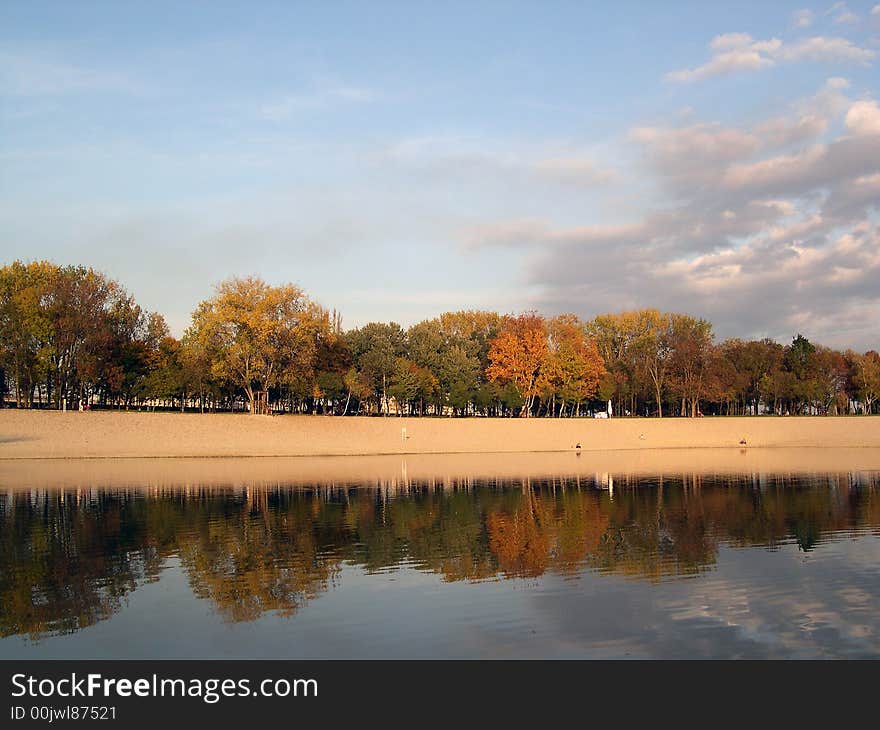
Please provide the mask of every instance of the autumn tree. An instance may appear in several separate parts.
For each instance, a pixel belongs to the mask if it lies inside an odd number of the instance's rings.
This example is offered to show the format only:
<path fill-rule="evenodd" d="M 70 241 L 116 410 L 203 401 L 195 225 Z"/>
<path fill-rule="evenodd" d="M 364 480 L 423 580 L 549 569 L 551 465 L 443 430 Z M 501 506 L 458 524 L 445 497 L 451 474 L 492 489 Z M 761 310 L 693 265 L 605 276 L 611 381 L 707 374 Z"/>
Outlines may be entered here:
<path fill-rule="evenodd" d="M 323 412 L 335 412 L 338 405 L 346 400 L 348 393 L 345 382 L 345 376 L 353 361 L 342 327 L 341 315 L 335 311 L 322 319 L 315 331 L 315 350 L 312 367 L 300 367 L 296 372 L 299 388 L 288 377 L 288 385 L 294 385 L 288 392 L 291 410 L 293 410 L 293 395 L 297 389 L 306 396 L 305 401 L 311 403 L 311 410 L 316 413 L 319 403 Z"/>
<path fill-rule="evenodd" d="M 359 414 L 361 409 L 362 404 L 366 403 L 370 397 L 373 391 L 370 381 L 366 374 L 357 370 L 355 367 L 351 367 L 345 374 L 343 380 L 344 385 L 347 391 L 346 399 L 343 411 L 343 415 L 348 415 L 351 399 L 354 398 L 357 405 L 357 414 Z"/>
<path fill-rule="evenodd" d="M 516 317 L 508 317 L 496 338 L 491 342 L 488 356 L 490 364 L 486 371 L 489 378 L 494 381 L 511 383 L 524 401 L 525 406 L 522 414 L 526 417 L 530 415 L 533 403 L 540 390 L 541 369 L 546 364 L 549 352 L 546 327 L 543 319 L 535 313 L 527 313 Z"/>
<path fill-rule="evenodd" d="M 51 336 L 51 322 L 44 301 L 50 289 L 50 282 L 57 268 L 46 262 L 37 262 L 26 264 L 17 261 L 0 269 L 0 359 L 4 368 L 14 380 L 16 405 L 21 408 L 32 406 L 34 392 L 40 383 L 48 380 L 49 366 L 49 343 Z"/>
<path fill-rule="evenodd" d="M 618 410 L 624 401 L 632 402 L 636 385 L 635 362 L 632 341 L 631 313 L 622 314 L 602 314 L 586 323 L 586 331 L 596 344 L 608 374 L 602 379 L 600 397 L 605 401 L 614 401 Z"/>
<path fill-rule="evenodd" d="M 194 314 L 189 336 L 201 343 L 212 359 L 211 369 L 214 375 L 229 379 L 244 392 L 249 402 L 251 413 L 255 412 L 255 390 L 269 391 L 287 372 L 312 367 L 316 344 L 315 333 L 326 314 L 297 287 L 291 284 L 274 287 L 257 277 L 230 278 L 218 285 L 215 296 L 199 304 Z"/>
<path fill-rule="evenodd" d="M 551 390 L 554 399 L 558 399 L 560 403 L 559 416 L 564 415 L 566 405 L 571 406 L 571 413 L 575 413 L 580 404 L 594 397 L 597 393 L 599 381 L 606 373 L 603 361 L 600 355 L 595 341 L 587 336 L 582 324 L 574 314 L 566 314 L 553 318 L 547 323 L 548 339 L 548 350 L 547 361 L 541 372 L 542 382 Z"/>
<path fill-rule="evenodd" d="M 684 315 L 672 315 L 668 342 L 671 350 L 669 365 L 674 391 L 682 400 L 681 414 L 693 417 L 700 413 L 699 403 L 708 391 L 714 362 L 717 354 L 713 344 L 712 326 L 708 321 Z"/>
<path fill-rule="evenodd" d="M 865 405 L 865 412 L 869 414 L 873 412 L 873 406 L 880 398 L 880 354 L 872 350 L 856 357 L 855 364 L 854 382 L 858 395 Z"/>
<path fill-rule="evenodd" d="M 672 330 L 673 322 L 672 315 L 661 313 L 656 310 L 643 310 L 636 315 L 636 333 L 634 345 L 637 360 L 641 365 L 641 370 L 646 373 L 650 379 L 656 401 L 658 418 L 663 416 L 662 404 L 664 391 L 668 380 L 673 349 L 672 338 Z"/>
<path fill-rule="evenodd" d="M 49 262 L 15 263 L 0 269 L 0 361 L 14 376 L 16 383 L 16 401 L 19 406 L 33 406 L 35 390 L 41 399 L 57 408 L 76 407 L 80 400 L 98 393 L 103 401 L 130 403 L 146 374 L 149 352 L 156 342 L 156 329 L 163 320 L 144 311 L 118 283 L 91 268 L 70 266 L 61 267 Z"/>
<path fill-rule="evenodd" d="M 606 367 L 613 376 L 606 384 L 614 383 L 614 393 L 618 402 L 618 413 L 623 402 L 628 402 L 630 413 L 640 412 L 636 405 L 640 399 L 654 400 L 658 416 L 662 417 L 669 373 L 671 315 L 665 314 L 653 309 L 645 309 L 613 314 L 601 314 L 586 324 L 587 333 L 595 340 Z"/>
<path fill-rule="evenodd" d="M 846 360 L 841 352 L 822 346 L 817 346 L 813 354 L 813 359 L 811 377 L 812 384 L 811 391 L 817 409 L 826 415 L 830 413 L 836 414 L 847 410 L 848 400 L 845 392 L 845 388 L 849 375 Z"/>

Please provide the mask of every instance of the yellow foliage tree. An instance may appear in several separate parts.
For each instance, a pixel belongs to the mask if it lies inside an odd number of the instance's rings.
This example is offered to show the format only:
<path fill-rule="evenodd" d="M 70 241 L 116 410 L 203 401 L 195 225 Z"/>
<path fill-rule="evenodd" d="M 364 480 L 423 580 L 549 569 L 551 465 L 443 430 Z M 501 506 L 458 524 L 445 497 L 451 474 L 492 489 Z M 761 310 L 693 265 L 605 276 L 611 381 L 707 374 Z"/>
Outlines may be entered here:
<path fill-rule="evenodd" d="M 317 334 L 329 325 L 328 314 L 309 300 L 299 288 L 291 284 L 274 287 L 256 277 L 228 279 L 220 284 L 214 297 L 201 303 L 195 311 L 189 334 L 210 354 L 212 375 L 230 380 L 244 391 L 250 404 L 251 413 L 255 412 L 255 390 L 269 390 L 286 372 L 312 368 Z"/>

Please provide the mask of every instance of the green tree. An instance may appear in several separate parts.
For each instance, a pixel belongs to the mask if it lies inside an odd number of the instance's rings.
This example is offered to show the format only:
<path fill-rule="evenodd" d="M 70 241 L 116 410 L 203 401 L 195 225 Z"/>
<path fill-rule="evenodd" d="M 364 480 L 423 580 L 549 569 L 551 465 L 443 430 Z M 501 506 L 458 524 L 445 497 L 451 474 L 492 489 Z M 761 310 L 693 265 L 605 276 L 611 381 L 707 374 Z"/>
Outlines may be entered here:
<path fill-rule="evenodd" d="M 405 340 L 405 333 L 399 324 L 393 322 L 389 324 L 381 323 L 370 323 L 360 328 L 347 333 L 347 343 L 358 371 L 363 374 L 371 389 L 370 398 L 376 406 L 379 413 L 388 413 L 388 386 L 399 357 L 404 357 L 406 353 Z"/>

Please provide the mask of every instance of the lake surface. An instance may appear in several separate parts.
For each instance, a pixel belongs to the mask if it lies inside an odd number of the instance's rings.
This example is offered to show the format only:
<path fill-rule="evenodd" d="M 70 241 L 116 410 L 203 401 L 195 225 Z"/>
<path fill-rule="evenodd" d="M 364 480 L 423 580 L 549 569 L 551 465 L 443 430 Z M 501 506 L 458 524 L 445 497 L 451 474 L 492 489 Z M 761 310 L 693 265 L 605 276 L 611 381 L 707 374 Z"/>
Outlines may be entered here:
<path fill-rule="evenodd" d="M 627 476 L 421 479 L 360 483 L 358 479 L 309 484 L 140 484 L 136 476 L 121 485 L 0 490 L 0 658 L 385 658 L 412 657 L 535 658 L 880 657 L 880 471 L 850 473 Z"/>

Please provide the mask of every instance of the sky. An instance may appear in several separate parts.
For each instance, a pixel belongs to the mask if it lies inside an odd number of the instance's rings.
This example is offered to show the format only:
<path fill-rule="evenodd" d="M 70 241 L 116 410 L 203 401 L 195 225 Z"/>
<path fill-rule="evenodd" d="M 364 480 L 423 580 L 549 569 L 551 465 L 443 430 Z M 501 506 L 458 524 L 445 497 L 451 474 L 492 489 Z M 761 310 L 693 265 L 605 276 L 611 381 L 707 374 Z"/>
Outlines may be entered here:
<path fill-rule="evenodd" d="M 869 2 L 560 2 L 398 3 L 50 2 L 0 0 L 0 262 L 40 259 L 92 266 L 120 281 L 144 307 L 164 313 L 175 335 L 183 333 L 193 309 L 227 276 L 257 274 L 272 283 L 294 282 L 325 307 L 340 310 L 346 327 L 390 319 L 407 325 L 449 310 L 483 308 L 506 312 L 576 313 L 583 318 L 643 306 L 710 318 L 718 336 L 771 337 L 788 342 L 796 332 L 833 347 L 880 348 L 880 3 Z"/>

